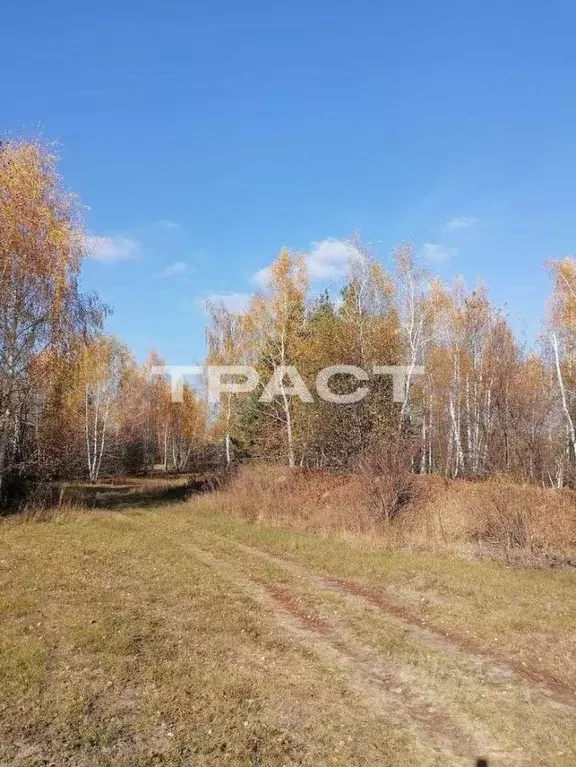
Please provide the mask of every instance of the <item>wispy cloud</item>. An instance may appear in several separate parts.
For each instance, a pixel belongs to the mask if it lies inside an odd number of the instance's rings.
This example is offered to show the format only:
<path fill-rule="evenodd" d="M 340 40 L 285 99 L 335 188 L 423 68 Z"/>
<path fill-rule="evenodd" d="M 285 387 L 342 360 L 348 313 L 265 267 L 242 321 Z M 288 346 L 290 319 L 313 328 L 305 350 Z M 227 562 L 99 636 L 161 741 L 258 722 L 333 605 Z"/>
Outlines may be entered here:
<path fill-rule="evenodd" d="M 423 258 L 433 263 L 443 263 L 449 260 L 457 254 L 457 248 L 449 247 L 439 243 L 424 243 L 422 247 L 422 254 Z"/>
<path fill-rule="evenodd" d="M 181 261 L 177 261 L 169 265 L 164 268 L 161 273 L 161 276 L 166 278 L 184 274 L 190 271 L 190 265 L 185 262 Z"/>
<path fill-rule="evenodd" d="M 246 309 L 252 297 L 252 295 L 248 293 L 223 293 L 219 294 L 213 294 L 197 299 L 197 304 L 205 309 L 207 300 L 214 305 L 223 304 L 230 312 L 240 313 Z"/>
<path fill-rule="evenodd" d="M 308 266 L 309 276 L 311 280 L 321 279 L 327 281 L 334 281 L 340 279 L 346 275 L 349 262 L 359 256 L 359 252 L 352 243 L 346 240 L 335 238 L 326 238 L 322 240 L 313 242 L 308 252 L 304 254 L 305 259 Z M 269 277 L 269 266 L 256 272 L 250 280 L 259 287 L 266 287 Z"/>
<path fill-rule="evenodd" d="M 443 228 L 448 231 L 466 228 L 470 227 L 476 224 L 479 220 L 475 217 L 467 216 L 456 216 L 447 221 Z"/>
<path fill-rule="evenodd" d="M 106 263 L 137 259 L 141 256 L 142 252 L 140 243 L 134 238 L 121 235 L 112 236 L 90 235 L 85 238 L 85 251 L 87 256 L 95 260 Z"/>

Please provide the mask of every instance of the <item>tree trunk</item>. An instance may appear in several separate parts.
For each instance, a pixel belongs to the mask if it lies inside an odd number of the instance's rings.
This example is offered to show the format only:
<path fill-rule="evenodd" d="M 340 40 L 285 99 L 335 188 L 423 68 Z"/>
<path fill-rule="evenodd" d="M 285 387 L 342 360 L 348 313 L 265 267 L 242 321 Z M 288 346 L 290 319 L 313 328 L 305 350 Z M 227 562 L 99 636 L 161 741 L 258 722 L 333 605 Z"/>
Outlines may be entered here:
<path fill-rule="evenodd" d="M 558 382 L 561 394 L 562 404 L 563 409 L 567 422 L 569 439 L 572 450 L 572 457 L 576 457 L 576 432 L 572 418 L 568 406 L 565 387 L 561 370 L 559 355 L 558 342 L 556 334 L 552 334 L 552 342 L 555 358 L 555 364 Z"/>

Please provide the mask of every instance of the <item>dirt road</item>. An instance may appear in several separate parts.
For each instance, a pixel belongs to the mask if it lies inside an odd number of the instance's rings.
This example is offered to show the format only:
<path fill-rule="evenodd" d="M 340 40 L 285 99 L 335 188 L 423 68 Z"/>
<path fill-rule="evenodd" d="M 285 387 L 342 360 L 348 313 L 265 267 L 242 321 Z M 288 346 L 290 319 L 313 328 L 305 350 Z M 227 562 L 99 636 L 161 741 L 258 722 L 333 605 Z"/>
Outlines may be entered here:
<path fill-rule="evenodd" d="M 442 556 L 369 549 L 361 543 L 270 529 L 204 511 L 198 503 L 87 513 L 46 523 L 0 525 L 0 685 L 0 765 L 28 767 L 39 765 L 234 765 L 284 767 L 331 765 L 342 767 L 474 765 L 481 756 L 493 767 L 524 765 L 568 766 L 576 763 L 576 690 L 574 669 L 575 613 L 573 582 L 568 574 L 511 571 L 497 564 L 470 562 Z"/>
<path fill-rule="evenodd" d="M 510 661 L 473 650 L 461 639 L 430 630 L 419 617 L 399 603 L 367 591 L 358 584 L 324 577 L 288 559 L 284 559 L 254 546 L 238 543 L 231 548 L 227 540 L 216 537 L 209 548 L 183 542 L 184 548 L 264 608 L 272 621 L 294 641 L 304 645 L 334 667 L 371 707 L 384 716 L 397 720 L 449 764 L 475 764 L 478 759 L 487 758 L 489 765 L 543 764 L 544 754 L 537 749 L 531 755 L 521 746 L 502 739 L 471 712 L 458 705 L 462 685 L 482 690 L 475 692 L 497 711 L 502 699 L 517 697 L 533 710 L 536 705 L 570 721 L 576 716 L 576 696 L 568 685 Z M 401 653 L 379 652 L 378 641 L 391 636 L 405 644 L 408 653 L 427 658 L 440 654 L 447 671 L 446 684 L 405 662 Z M 284 575 L 279 581 L 266 575 L 258 565 L 263 562 Z M 360 624 L 372 621 L 372 642 L 368 642 Z M 449 678 L 452 663 L 457 681 Z M 357 622 L 350 621 L 351 614 L 358 616 Z M 350 610 L 348 619 L 341 613 Z M 330 608 L 325 599 L 332 597 Z M 227 553 L 214 554 L 220 548 Z"/>

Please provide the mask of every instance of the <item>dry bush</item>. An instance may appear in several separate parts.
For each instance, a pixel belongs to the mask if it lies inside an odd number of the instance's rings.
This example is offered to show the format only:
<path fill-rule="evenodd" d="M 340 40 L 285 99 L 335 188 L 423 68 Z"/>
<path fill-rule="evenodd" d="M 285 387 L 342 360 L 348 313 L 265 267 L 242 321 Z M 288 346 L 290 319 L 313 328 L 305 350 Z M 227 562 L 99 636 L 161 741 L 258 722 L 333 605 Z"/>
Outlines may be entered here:
<path fill-rule="evenodd" d="M 325 470 L 303 469 L 291 469 L 269 464 L 249 464 L 240 468 L 220 491 L 197 498 L 200 505 L 254 522 L 318 532 L 329 531 L 374 536 L 398 544 L 403 544 L 401 519 L 415 515 L 420 503 L 429 496 L 427 482 L 410 472 L 392 452 L 364 455 L 358 465 L 359 471 L 354 474 L 333 473 Z"/>
<path fill-rule="evenodd" d="M 472 555 L 504 553 L 509 560 L 546 563 L 570 563 L 569 553 L 576 551 L 576 496 L 573 492 L 515 484 L 504 477 L 484 482 L 449 480 L 436 476 L 416 475 L 408 471 L 403 456 L 373 453 L 362 458 L 356 475 L 332 474 L 326 471 L 294 469 L 264 464 L 243 466 L 222 490 L 197 497 L 199 505 L 259 523 L 311 531 L 349 533 L 377 538 L 380 544 L 440 549 Z"/>
<path fill-rule="evenodd" d="M 378 522 L 382 521 L 388 524 L 392 521 L 415 500 L 417 485 L 417 476 L 411 469 L 415 451 L 412 442 L 398 436 L 374 448 L 370 448 L 357 460 L 356 468 L 364 483 L 371 513 Z"/>
<path fill-rule="evenodd" d="M 501 477 L 482 482 L 463 480 L 444 481 L 439 478 L 423 477 L 429 496 L 415 508 L 410 508 L 408 513 L 402 515 L 403 538 L 408 542 L 455 548 L 472 545 L 471 552 L 477 551 L 478 547 L 487 552 L 503 551 L 508 558 L 517 558 L 518 552 L 533 555 L 546 555 L 552 552 L 568 553 L 576 549 L 576 497 L 572 491 L 518 484 Z"/>
<path fill-rule="evenodd" d="M 334 530 L 358 533 L 375 533 L 378 523 L 372 513 L 363 482 L 358 476 L 332 474 L 324 470 L 290 469 L 268 464 L 251 464 L 241 468 L 223 489 L 200 499 L 200 503 L 253 522 L 260 522 L 306 530 Z"/>
<path fill-rule="evenodd" d="M 482 500 L 481 509 L 482 513 L 478 518 L 480 523 L 477 536 L 480 540 L 497 545 L 503 545 L 507 551 L 516 548 L 533 547 L 535 542 L 529 524 L 526 497 L 521 498 L 514 487 L 502 481 L 486 482 L 482 489 Z"/>
<path fill-rule="evenodd" d="M 576 505 L 573 493 L 568 490 L 545 489 L 531 486 L 518 485 L 501 478 L 486 482 L 481 486 L 483 516 L 481 518 L 483 527 L 479 531 L 479 537 L 486 541 L 500 544 L 509 552 L 515 549 L 527 549 L 534 552 L 550 549 L 561 551 L 566 551 L 576 547 Z"/>

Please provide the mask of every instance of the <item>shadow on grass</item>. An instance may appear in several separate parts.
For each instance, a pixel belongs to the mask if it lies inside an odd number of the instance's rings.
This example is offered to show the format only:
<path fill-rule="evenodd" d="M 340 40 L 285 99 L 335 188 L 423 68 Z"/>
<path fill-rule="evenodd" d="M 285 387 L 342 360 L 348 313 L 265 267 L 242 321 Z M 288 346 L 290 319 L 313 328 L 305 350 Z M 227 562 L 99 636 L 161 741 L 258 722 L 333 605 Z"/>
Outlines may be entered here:
<path fill-rule="evenodd" d="M 125 484 L 72 484 L 67 486 L 59 491 L 59 505 L 76 505 L 89 508 L 113 509 L 138 508 L 143 509 L 182 502 L 199 493 L 208 492 L 215 489 L 219 484 L 215 478 L 209 477 L 203 477 L 182 480 L 155 482 L 151 480 L 144 482 L 135 480 L 133 485 L 128 478 Z"/>

